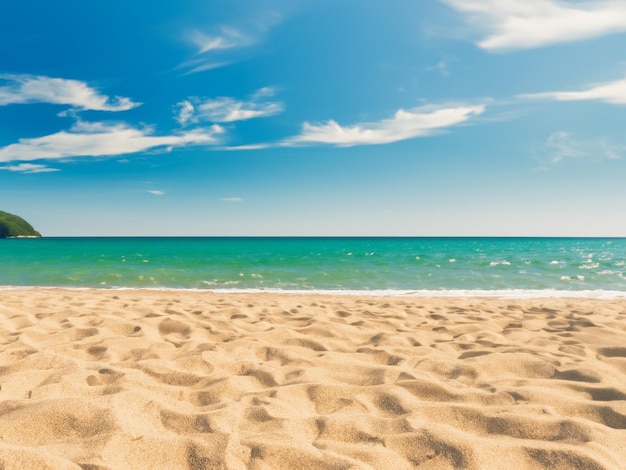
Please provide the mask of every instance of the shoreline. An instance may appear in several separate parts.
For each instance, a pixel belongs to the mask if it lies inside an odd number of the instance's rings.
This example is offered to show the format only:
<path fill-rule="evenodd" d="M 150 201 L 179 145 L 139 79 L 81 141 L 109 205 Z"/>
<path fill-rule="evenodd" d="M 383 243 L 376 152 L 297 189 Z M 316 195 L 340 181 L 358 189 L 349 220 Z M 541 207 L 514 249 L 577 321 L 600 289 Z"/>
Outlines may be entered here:
<path fill-rule="evenodd" d="M 7 291 L 30 291 L 43 290 L 113 292 L 133 291 L 185 293 L 201 293 L 227 295 L 271 295 L 304 296 L 314 295 L 336 297 L 381 297 L 427 299 L 452 299 L 456 298 L 469 299 L 526 299 L 530 300 L 555 299 L 587 299 L 610 300 L 626 299 L 626 291 L 621 291 L 597 289 L 575 290 L 543 289 L 456 289 L 422 290 L 392 289 L 368 290 L 282 289 L 270 288 L 266 289 L 254 288 L 248 289 L 226 288 L 222 289 L 167 287 L 131 287 L 115 286 L 97 287 L 89 286 L 85 287 L 77 286 L 38 286 L 0 285 L 0 292 Z"/>
<path fill-rule="evenodd" d="M 325 295 L 317 294 L 233 293 L 168 290 L 31 288 L 0 291 L 0 461 L 8 468 L 252 468 L 424 468 L 619 469 L 626 460 L 626 299 L 554 298 L 527 299 Z"/>

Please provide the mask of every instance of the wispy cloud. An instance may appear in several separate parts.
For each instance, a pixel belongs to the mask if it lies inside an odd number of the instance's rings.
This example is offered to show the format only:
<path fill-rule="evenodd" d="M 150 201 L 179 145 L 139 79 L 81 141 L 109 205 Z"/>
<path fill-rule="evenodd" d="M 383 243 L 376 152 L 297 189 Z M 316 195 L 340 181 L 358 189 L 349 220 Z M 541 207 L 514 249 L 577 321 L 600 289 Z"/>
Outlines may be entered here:
<path fill-rule="evenodd" d="M 238 203 L 243 202 L 243 199 L 239 197 L 224 197 L 226 198 L 221 198 L 222 203 L 223 202 L 232 203 Z"/>
<path fill-rule="evenodd" d="M 562 131 L 558 131 L 551 134 L 543 145 L 540 158 L 542 162 L 550 164 L 557 164 L 567 160 L 576 159 L 594 159 L 598 160 L 603 159 L 614 160 L 621 159 L 626 153 L 626 146 L 617 144 L 605 138 L 587 140 L 578 138 L 568 132 Z"/>
<path fill-rule="evenodd" d="M 187 75 L 200 72 L 207 71 L 223 67 L 230 65 L 233 61 L 213 61 L 202 58 L 203 59 L 192 60 L 187 62 L 178 68 L 189 68 L 183 75 Z"/>
<path fill-rule="evenodd" d="M 225 131 L 218 125 L 203 129 L 195 129 L 191 131 L 169 135 L 154 135 L 152 127 L 137 128 L 124 124 L 115 124 L 99 122 L 78 122 L 68 131 L 63 131 L 37 138 L 21 139 L 16 143 L 0 148 L 0 162 L 27 161 L 46 159 L 61 159 L 82 156 L 112 156 L 138 153 L 159 148 L 164 148 L 168 149 L 191 145 L 206 145 L 218 143 L 218 135 Z"/>
<path fill-rule="evenodd" d="M 260 143 L 258 144 L 251 144 L 232 146 L 228 146 L 216 147 L 215 150 L 226 151 L 233 151 L 256 150 L 260 150 L 275 147 L 281 146 L 281 143 Z"/>
<path fill-rule="evenodd" d="M 198 54 L 203 54 L 210 51 L 228 49 L 242 46 L 249 41 L 248 39 L 236 30 L 231 28 L 222 28 L 221 35 L 209 35 L 197 30 L 190 31 L 187 35 L 189 42 L 196 46 Z"/>
<path fill-rule="evenodd" d="M 582 40 L 614 33 L 626 32 L 626 2 L 621 0 L 585 1 L 568 2 L 556 0 L 441 0 L 469 17 L 470 22 L 486 32 L 487 36 L 477 44 L 482 48 L 491 51 L 498 51 L 541 47 L 554 44 Z"/>
<path fill-rule="evenodd" d="M 202 100 L 195 97 L 191 97 L 178 103 L 175 109 L 176 114 L 175 118 L 182 125 L 201 122 L 231 122 L 271 116 L 282 112 L 284 108 L 281 102 L 264 100 L 275 94 L 275 90 L 269 86 L 256 91 L 248 100 L 240 100 L 230 97 L 221 97 Z"/>
<path fill-rule="evenodd" d="M 8 165 L 0 166 L 0 170 L 30 174 L 56 172 L 61 170 L 55 168 L 51 168 L 44 165 L 39 164 L 21 163 L 23 164 L 12 165 Z"/>
<path fill-rule="evenodd" d="M 449 77 L 451 72 L 450 67 L 451 63 L 455 61 L 455 58 L 442 58 L 437 64 L 432 66 L 426 67 L 426 70 L 433 72 L 438 72 L 441 76 L 445 78 Z"/>
<path fill-rule="evenodd" d="M 398 110 L 392 118 L 374 122 L 361 123 L 350 126 L 341 126 L 336 121 L 332 120 L 322 124 L 312 124 L 305 122 L 299 135 L 284 140 L 280 145 L 289 146 L 320 144 L 329 144 L 339 146 L 346 146 L 381 144 L 385 144 L 413 138 L 432 135 L 452 126 L 460 124 L 484 112 L 485 108 L 482 104 L 475 106 L 464 106 L 441 108 L 424 107 L 406 111 L 402 109 Z"/>
<path fill-rule="evenodd" d="M 134 102 L 129 98 L 117 96 L 113 98 L 105 95 L 101 95 L 98 91 L 81 81 L 43 76 L 21 75 L 0 75 L 0 82 L 6 82 L 0 89 L 0 106 L 15 104 L 44 103 L 68 105 L 75 109 L 82 110 L 108 111 L 112 112 L 129 110 L 142 104 Z"/>
<path fill-rule="evenodd" d="M 161 190 L 147 190 L 147 192 L 153 195 L 160 196 L 165 195 L 165 191 Z"/>
<path fill-rule="evenodd" d="M 626 103 L 626 78 L 610 82 L 594 84 L 585 90 L 579 91 L 559 91 L 520 95 L 521 98 L 542 99 L 551 99 L 559 101 L 580 101 L 593 100 L 602 101 L 607 103 L 625 105 Z"/>
<path fill-rule="evenodd" d="M 188 30 L 183 36 L 186 42 L 190 43 L 195 49 L 195 56 L 178 67 L 180 69 L 186 69 L 185 75 L 201 72 L 228 65 L 238 58 L 232 55 L 234 51 L 253 46 L 262 41 L 269 30 L 282 21 L 282 15 L 274 11 L 257 11 L 251 13 L 249 19 L 238 22 L 237 26 L 223 25 L 212 28 L 209 32 L 197 28 Z"/>

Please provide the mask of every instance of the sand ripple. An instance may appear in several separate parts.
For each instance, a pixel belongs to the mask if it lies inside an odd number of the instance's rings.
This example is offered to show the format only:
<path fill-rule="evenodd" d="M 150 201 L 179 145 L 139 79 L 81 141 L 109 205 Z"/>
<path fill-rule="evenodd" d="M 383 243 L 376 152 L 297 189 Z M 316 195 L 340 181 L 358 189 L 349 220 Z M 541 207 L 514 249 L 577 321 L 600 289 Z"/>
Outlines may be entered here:
<path fill-rule="evenodd" d="M 0 469 L 290 469 L 513 469 L 626 469 L 626 300 L 546 299 L 525 300 L 326 297 L 317 295 L 232 294 L 144 291 L 82 291 L 38 289 L 0 292 Z"/>

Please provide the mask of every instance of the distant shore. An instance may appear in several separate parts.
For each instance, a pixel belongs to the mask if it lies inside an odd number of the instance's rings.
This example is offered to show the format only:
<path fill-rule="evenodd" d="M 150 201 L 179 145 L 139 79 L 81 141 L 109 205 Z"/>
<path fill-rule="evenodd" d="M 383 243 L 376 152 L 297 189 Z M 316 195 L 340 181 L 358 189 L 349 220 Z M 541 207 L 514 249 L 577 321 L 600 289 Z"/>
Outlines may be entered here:
<path fill-rule="evenodd" d="M 146 290 L 81 290 L 40 288 L 0 290 L 0 405 L 4 411 L 0 426 L 0 462 L 42 468 L 108 467 L 113 468 L 303 468 L 415 468 L 619 468 L 626 459 L 626 299 L 565 299 L 425 298 L 223 293 Z"/>

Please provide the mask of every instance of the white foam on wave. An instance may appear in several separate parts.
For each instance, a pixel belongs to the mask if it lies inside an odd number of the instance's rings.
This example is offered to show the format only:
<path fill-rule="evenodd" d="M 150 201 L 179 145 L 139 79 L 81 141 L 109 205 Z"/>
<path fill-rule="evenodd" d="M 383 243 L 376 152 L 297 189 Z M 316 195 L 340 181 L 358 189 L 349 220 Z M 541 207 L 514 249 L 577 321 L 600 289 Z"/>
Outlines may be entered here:
<path fill-rule="evenodd" d="M 0 291 L 21 290 L 59 290 L 68 291 L 77 290 L 81 291 L 96 290 L 119 291 L 147 291 L 212 293 L 227 294 L 270 294 L 293 295 L 313 295 L 379 297 L 455 298 L 504 298 L 508 299 L 573 298 L 608 299 L 619 299 L 626 298 L 626 291 L 604 290 L 570 290 L 548 289 L 497 289 L 493 290 L 477 289 L 400 290 L 392 289 L 368 290 L 284 289 L 275 289 L 212 288 L 193 288 L 147 287 L 123 287 L 119 286 L 97 287 L 70 287 L 48 286 L 0 286 Z"/>
<path fill-rule="evenodd" d="M 599 267 L 600 265 L 600 264 L 596 262 L 596 263 L 583 264 L 579 266 L 579 269 L 594 269 Z"/>
<path fill-rule="evenodd" d="M 500 265 L 509 266 L 512 264 L 508 261 L 504 260 L 502 261 L 494 261 L 490 262 L 490 266 L 495 266 Z"/>
<path fill-rule="evenodd" d="M 626 298 L 626 291 L 596 290 L 579 290 L 581 291 L 550 289 L 537 290 L 527 289 L 498 289 L 494 290 L 472 289 L 412 290 L 396 290 L 392 289 L 372 290 L 326 290 L 322 289 L 308 290 L 262 289 L 211 289 L 211 292 L 227 294 L 232 293 L 268 293 L 302 295 L 312 294 L 346 296 L 385 297 L 383 296 L 400 297 L 444 297 L 448 298 L 459 297 L 516 298 L 594 298 L 603 299 Z"/>

